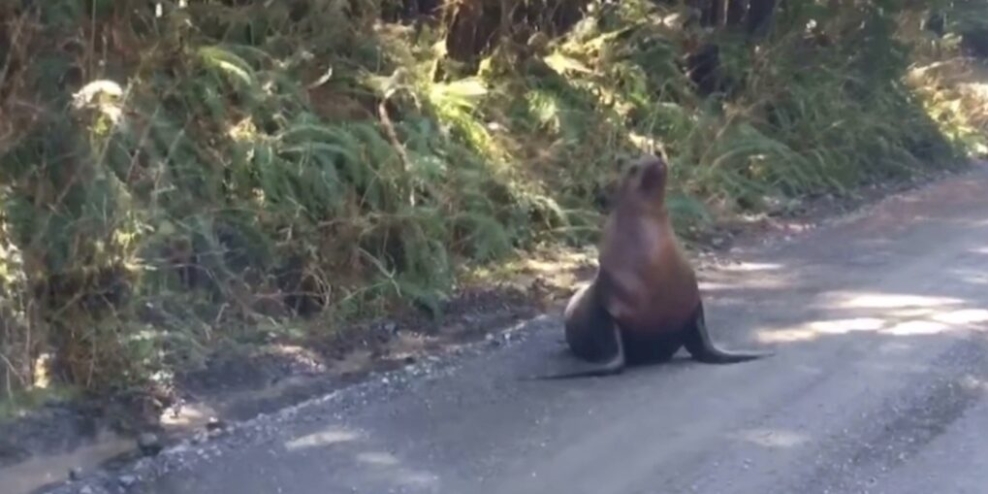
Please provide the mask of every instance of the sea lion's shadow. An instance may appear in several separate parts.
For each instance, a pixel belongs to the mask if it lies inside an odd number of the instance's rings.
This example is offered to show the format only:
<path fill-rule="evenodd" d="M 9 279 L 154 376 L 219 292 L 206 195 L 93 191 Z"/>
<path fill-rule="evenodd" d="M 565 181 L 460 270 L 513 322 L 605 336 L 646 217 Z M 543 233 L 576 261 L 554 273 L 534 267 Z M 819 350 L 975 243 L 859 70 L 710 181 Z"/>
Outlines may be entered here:
<path fill-rule="evenodd" d="M 542 352 L 541 364 L 534 371 L 535 375 L 558 373 L 566 373 L 583 369 L 594 366 L 594 363 L 583 360 L 578 357 L 563 342 L 557 344 L 550 350 Z M 622 373 L 628 373 L 658 369 L 665 367 L 680 368 L 699 364 L 688 355 L 685 350 L 681 349 L 669 359 L 652 359 L 630 362 Z M 534 370 L 528 369 L 522 374 L 529 374 Z"/>

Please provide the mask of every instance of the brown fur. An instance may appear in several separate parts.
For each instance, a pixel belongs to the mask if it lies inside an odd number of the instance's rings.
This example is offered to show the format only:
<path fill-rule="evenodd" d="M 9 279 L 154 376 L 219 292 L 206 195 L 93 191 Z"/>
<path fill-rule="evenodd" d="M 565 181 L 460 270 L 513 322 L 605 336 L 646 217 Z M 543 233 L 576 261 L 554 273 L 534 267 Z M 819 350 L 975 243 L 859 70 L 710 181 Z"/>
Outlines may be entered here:
<path fill-rule="evenodd" d="M 655 156 L 645 156 L 632 165 L 623 176 L 613 209 L 605 223 L 599 257 L 599 268 L 595 279 L 574 294 L 564 312 L 566 342 L 575 355 L 591 362 L 605 362 L 590 369 L 551 377 L 610 374 L 623 371 L 626 363 L 669 360 L 683 345 L 697 361 L 709 363 L 733 363 L 764 357 L 768 353 L 728 352 L 714 347 L 705 325 L 702 302 L 695 273 L 674 234 L 665 204 L 667 166 L 664 160 Z"/>

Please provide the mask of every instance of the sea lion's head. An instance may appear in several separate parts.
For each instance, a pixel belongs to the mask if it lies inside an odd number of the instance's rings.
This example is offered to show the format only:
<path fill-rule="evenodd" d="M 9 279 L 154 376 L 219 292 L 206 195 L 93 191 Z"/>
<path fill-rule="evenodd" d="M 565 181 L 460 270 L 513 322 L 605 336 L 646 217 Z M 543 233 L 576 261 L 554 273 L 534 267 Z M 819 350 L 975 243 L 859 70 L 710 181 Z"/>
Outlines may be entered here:
<path fill-rule="evenodd" d="M 635 161 L 627 168 L 622 189 L 622 196 L 627 199 L 635 198 L 636 201 L 644 201 L 651 207 L 660 207 L 664 206 L 665 191 L 668 173 L 668 166 L 664 159 L 656 155 L 646 154 Z"/>

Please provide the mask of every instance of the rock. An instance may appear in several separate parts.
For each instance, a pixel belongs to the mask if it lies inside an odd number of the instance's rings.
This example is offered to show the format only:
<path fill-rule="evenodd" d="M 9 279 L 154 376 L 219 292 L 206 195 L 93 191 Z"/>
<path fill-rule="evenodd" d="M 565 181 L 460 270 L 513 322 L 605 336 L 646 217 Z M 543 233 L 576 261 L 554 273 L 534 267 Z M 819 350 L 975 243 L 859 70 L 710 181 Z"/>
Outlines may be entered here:
<path fill-rule="evenodd" d="M 75 467 L 69 470 L 69 480 L 76 481 L 80 480 L 83 474 L 83 471 L 81 467 Z"/>
<path fill-rule="evenodd" d="M 226 426 L 225 422 L 221 420 L 216 417 L 210 417 L 207 422 L 206 427 L 208 431 L 213 431 L 227 427 Z"/>
<path fill-rule="evenodd" d="M 118 478 L 119 483 L 123 488 L 128 488 L 134 485 L 137 481 L 136 477 L 132 475 L 123 475 Z"/>
<path fill-rule="evenodd" d="M 93 494 L 93 488 L 87 485 L 85 486 L 84 486 L 79 490 L 79 494 Z"/>
<path fill-rule="evenodd" d="M 148 432 L 140 434 L 137 441 L 140 451 L 146 456 L 151 456 L 155 455 L 161 451 L 163 447 L 157 435 L 153 433 Z"/>
<path fill-rule="evenodd" d="M 489 333 L 485 336 L 485 340 L 488 345 L 494 347 L 499 346 L 501 343 L 495 335 L 491 333 Z"/>

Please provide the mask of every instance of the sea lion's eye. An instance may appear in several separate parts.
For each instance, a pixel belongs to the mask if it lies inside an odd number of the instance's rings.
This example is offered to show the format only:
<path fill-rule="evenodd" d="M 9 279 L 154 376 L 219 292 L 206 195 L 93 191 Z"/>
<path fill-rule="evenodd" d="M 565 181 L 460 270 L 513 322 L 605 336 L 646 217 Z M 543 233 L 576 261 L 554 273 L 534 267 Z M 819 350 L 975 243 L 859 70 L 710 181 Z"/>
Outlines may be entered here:
<path fill-rule="evenodd" d="M 635 178 L 636 179 L 640 176 L 641 170 L 641 166 L 635 162 L 626 168 L 624 177 L 627 179 Z"/>

